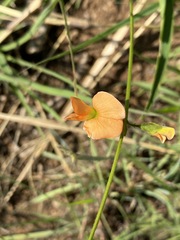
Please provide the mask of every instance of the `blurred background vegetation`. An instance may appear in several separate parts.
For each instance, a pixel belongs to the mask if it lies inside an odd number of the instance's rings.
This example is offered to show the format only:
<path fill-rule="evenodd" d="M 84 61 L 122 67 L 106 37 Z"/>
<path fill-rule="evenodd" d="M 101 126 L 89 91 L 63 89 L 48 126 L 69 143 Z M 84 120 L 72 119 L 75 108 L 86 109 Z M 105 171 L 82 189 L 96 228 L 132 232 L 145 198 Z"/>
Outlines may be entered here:
<path fill-rule="evenodd" d="M 70 0 L 64 2 L 71 43 L 69 43 L 59 0 L 44 1 L 40 0 L 2 0 L 0 4 L 0 167 L 0 239 L 6 240 L 35 239 L 65 240 L 72 239 L 82 240 L 87 239 L 99 206 L 111 167 L 118 139 L 91 141 L 82 129 L 82 124 L 64 121 L 64 117 L 73 111 L 68 99 L 74 95 L 73 78 L 77 79 L 78 96 L 89 104 L 94 93 L 102 90 L 111 93 L 124 104 L 127 75 L 129 40 L 129 2 L 122 0 L 113 1 L 97 0 Z M 144 121 L 152 121 L 159 124 L 174 127 L 177 134 L 172 141 L 161 144 L 159 140 L 149 136 L 137 128 L 130 127 L 124 140 L 122 151 L 106 205 L 94 239 L 101 240 L 151 239 L 162 240 L 168 239 L 175 240 L 180 239 L 180 140 L 179 136 L 180 112 L 180 1 L 168 1 L 173 8 L 167 7 L 167 13 L 164 9 L 165 1 L 155 1 L 139 0 L 134 2 L 134 10 L 135 18 L 133 79 L 131 93 L 129 121 L 138 124 Z M 69 49 L 73 50 L 75 73 L 72 68 L 72 60 Z M 147 104 L 149 108 L 146 112 Z"/>

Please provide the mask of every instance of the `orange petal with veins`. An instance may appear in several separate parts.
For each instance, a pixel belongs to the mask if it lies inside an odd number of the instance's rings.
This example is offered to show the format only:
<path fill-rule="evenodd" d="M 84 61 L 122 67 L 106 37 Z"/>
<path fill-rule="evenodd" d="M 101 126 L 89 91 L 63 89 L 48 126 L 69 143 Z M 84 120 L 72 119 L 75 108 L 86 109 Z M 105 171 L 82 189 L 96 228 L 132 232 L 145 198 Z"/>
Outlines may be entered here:
<path fill-rule="evenodd" d="M 123 129 L 123 121 L 120 119 L 111 119 L 100 117 L 99 117 L 86 121 L 85 122 L 83 128 L 87 133 L 89 137 L 93 139 L 112 138 L 116 137 L 120 135 Z"/>
<path fill-rule="evenodd" d="M 101 116 L 105 118 L 114 119 L 124 119 L 125 117 L 125 110 L 123 105 L 112 95 L 106 92 L 100 91 L 102 92 L 99 92 L 94 96 L 92 101 L 94 109 L 95 108 L 97 112 L 98 117 L 99 116 Z"/>

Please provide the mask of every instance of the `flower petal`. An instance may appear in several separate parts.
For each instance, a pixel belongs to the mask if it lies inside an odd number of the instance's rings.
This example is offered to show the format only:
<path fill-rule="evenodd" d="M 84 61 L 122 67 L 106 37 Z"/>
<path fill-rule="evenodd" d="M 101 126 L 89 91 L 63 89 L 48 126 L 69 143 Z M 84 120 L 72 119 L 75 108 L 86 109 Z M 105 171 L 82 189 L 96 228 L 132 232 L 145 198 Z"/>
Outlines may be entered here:
<path fill-rule="evenodd" d="M 83 129 L 87 132 L 88 136 L 93 139 L 112 138 L 116 137 L 120 135 L 123 129 L 123 121 L 119 119 L 110 119 L 98 117 L 90 120 L 86 121 L 85 121 Z"/>
<path fill-rule="evenodd" d="M 165 127 L 163 126 L 161 130 L 158 131 L 159 134 L 166 136 L 167 139 L 170 140 L 174 137 L 175 133 L 175 129 L 170 127 Z"/>
<path fill-rule="evenodd" d="M 81 121 L 85 121 L 85 119 L 86 121 L 85 116 L 76 114 L 77 113 L 73 113 L 65 117 L 65 120 L 70 120 Z"/>
<path fill-rule="evenodd" d="M 112 95 L 106 92 L 100 91 L 102 92 L 99 92 L 94 96 L 92 100 L 93 106 L 97 112 L 99 117 L 100 116 L 105 118 L 114 119 L 124 119 L 125 117 L 125 110 L 122 104 Z"/>
<path fill-rule="evenodd" d="M 159 138 L 159 139 L 163 144 L 166 140 L 166 136 L 162 135 L 158 133 L 157 133 L 153 135 L 151 135 L 156 137 Z"/>
<path fill-rule="evenodd" d="M 96 112 L 93 107 L 88 106 L 88 105 L 78 98 L 74 97 L 71 97 L 71 102 L 73 107 L 74 113 L 73 113 L 69 115 L 64 119 L 68 120 L 72 120 L 83 121 L 93 118 L 94 116 L 95 118 Z"/>
<path fill-rule="evenodd" d="M 78 98 L 74 97 L 69 98 L 71 99 L 71 102 L 75 113 L 79 115 L 89 115 L 87 114 L 91 113 L 92 109 L 92 107 L 91 107 Z"/>

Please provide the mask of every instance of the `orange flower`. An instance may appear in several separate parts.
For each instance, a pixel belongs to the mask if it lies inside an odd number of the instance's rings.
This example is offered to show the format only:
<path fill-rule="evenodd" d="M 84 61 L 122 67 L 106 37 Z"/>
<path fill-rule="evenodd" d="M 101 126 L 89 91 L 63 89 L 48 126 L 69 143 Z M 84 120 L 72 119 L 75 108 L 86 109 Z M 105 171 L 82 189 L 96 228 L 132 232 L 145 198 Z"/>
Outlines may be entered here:
<path fill-rule="evenodd" d="M 75 112 L 66 117 L 66 120 L 70 120 L 85 121 L 83 128 L 87 133 L 89 137 L 93 139 L 112 138 L 119 136 L 121 134 L 123 127 L 123 120 L 125 117 L 125 110 L 123 106 L 115 97 L 110 94 L 106 92 L 101 91 L 94 96 L 92 100 L 92 107 L 87 105 L 80 99 L 75 97 L 71 97 L 71 101 L 74 111 Z"/>

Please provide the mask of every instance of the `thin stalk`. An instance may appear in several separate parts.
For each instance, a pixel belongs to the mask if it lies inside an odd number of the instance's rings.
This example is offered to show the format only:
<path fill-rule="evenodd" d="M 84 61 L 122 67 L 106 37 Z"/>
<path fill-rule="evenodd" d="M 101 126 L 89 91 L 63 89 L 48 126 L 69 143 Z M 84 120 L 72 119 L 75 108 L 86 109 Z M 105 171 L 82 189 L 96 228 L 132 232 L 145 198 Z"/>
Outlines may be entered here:
<path fill-rule="evenodd" d="M 114 174 L 116 169 L 117 163 L 119 159 L 119 155 L 120 153 L 123 140 L 123 133 L 120 137 L 116 151 L 113 163 L 109 177 L 105 189 L 100 205 L 95 219 L 94 223 L 89 236 L 88 240 L 92 240 L 94 236 L 95 232 L 102 214 L 103 212 L 104 207 L 106 202 L 106 200 L 108 196 L 111 184 L 113 180 Z"/>
<path fill-rule="evenodd" d="M 64 5 L 64 1 L 62 0 L 58 1 L 60 2 L 60 6 L 62 13 L 64 17 L 65 27 L 67 35 L 67 38 L 69 46 L 69 50 L 71 61 L 72 69 L 73 77 L 74 93 L 76 97 L 78 93 L 77 92 L 77 84 L 76 73 L 74 61 L 73 48 L 70 37 L 70 33 L 68 24 L 67 20 L 66 11 Z"/>
<path fill-rule="evenodd" d="M 120 154 L 124 136 L 126 135 L 126 131 L 128 120 L 128 116 L 129 104 L 131 88 L 132 75 L 133 55 L 133 48 L 134 42 L 133 38 L 134 32 L 134 28 L 133 9 L 133 0 L 130 0 L 129 5 L 130 3 L 130 45 L 129 54 L 128 71 L 128 75 L 126 91 L 125 104 L 126 116 L 124 121 L 123 130 L 118 143 L 112 166 L 107 183 L 105 189 L 99 208 L 97 214 L 92 228 L 89 236 L 88 240 L 92 240 L 93 238 L 99 222 L 109 193 L 110 188 L 116 169 Z"/>
<path fill-rule="evenodd" d="M 125 125 L 127 124 L 128 120 L 129 104 L 131 91 L 132 73 L 133 60 L 134 48 L 134 24 L 133 7 L 133 0 L 130 0 L 130 46 L 129 51 L 128 68 L 128 74 L 126 90 L 125 103 L 126 118 L 125 119 Z"/>

